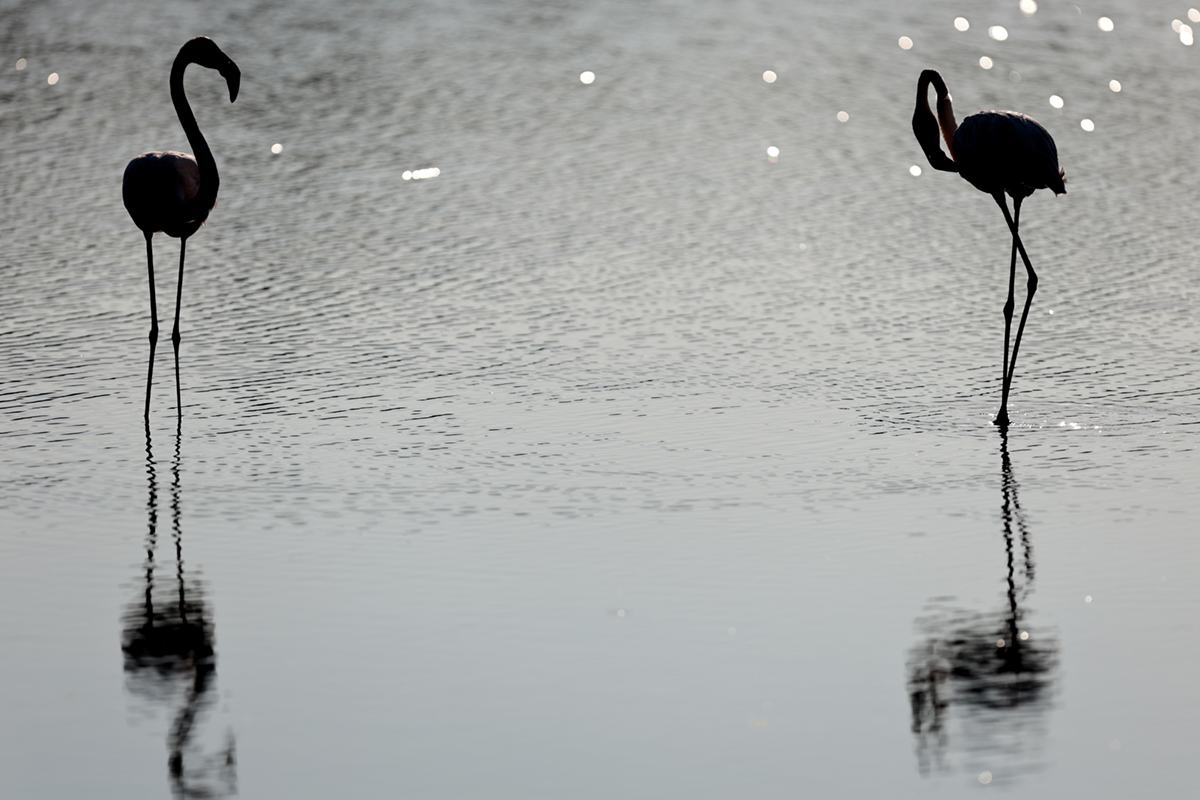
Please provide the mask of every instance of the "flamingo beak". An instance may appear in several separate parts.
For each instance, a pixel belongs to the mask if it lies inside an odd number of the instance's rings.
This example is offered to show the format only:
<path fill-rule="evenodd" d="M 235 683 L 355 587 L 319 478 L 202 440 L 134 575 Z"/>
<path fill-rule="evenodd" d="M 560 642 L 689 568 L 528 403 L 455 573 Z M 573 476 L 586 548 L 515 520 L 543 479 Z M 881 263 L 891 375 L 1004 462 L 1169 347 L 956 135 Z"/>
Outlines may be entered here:
<path fill-rule="evenodd" d="M 241 74 L 239 68 L 230 60 L 224 67 L 220 69 L 220 74 L 226 79 L 230 94 L 230 101 L 235 102 L 239 90 Z"/>

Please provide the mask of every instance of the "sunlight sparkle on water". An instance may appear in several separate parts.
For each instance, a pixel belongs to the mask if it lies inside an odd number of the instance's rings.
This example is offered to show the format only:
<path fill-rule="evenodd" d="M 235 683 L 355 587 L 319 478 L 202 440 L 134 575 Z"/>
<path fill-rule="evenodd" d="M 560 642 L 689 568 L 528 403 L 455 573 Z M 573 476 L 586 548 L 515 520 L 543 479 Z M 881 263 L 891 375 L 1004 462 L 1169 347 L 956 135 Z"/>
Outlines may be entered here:
<path fill-rule="evenodd" d="M 277 155 L 281 153 L 283 149 L 282 143 L 275 143 L 270 147 L 272 154 Z"/>
<path fill-rule="evenodd" d="M 1019 7 L 1022 13 L 1028 16 L 1034 14 L 1038 10 L 1038 6 L 1035 0 L 1020 0 Z"/>
<path fill-rule="evenodd" d="M 585 71 L 580 74 L 580 79 L 583 84 L 587 85 L 593 83 L 596 77 L 594 72 L 590 71 Z"/>
<path fill-rule="evenodd" d="M 1085 131 L 1090 132 L 1094 131 L 1095 127 L 1094 123 L 1091 119 L 1085 118 L 1080 122 L 1081 128 Z"/>
<path fill-rule="evenodd" d="M 47 79 L 47 83 L 53 86 L 59 82 L 59 77 L 58 73 L 51 73 Z"/>
<path fill-rule="evenodd" d="M 1200 11 L 1194 8 L 1190 8 L 1188 12 L 1188 17 L 1190 21 L 1195 22 L 1200 22 Z"/>
<path fill-rule="evenodd" d="M 1187 46 L 1191 46 L 1194 42 L 1193 30 L 1189 25 L 1181 24 L 1179 32 L 1181 43 Z"/>
<path fill-rule="evenodd" d="M 1178 34 L 1183 24 L 1179 19 L 1174 19 L 1171 24 L 1172 30 Z"/>
<path fill-rule="evenodd" d="M 849 118 L 848 112 L 843 111 L 839 111 L 837 115 L 837 119 L 841 122 L 847 122 Z"/>
<path fill-rule="evenodd" d="M 987 69 L 991 69 L 994 63 L 992 59 L 986 56 L 984 56 L 979 59 L 979 64 L 982 68 Z"/>
<path fill-rule="evenodd" d="M 1029 639 L 1029 635 L 1028 631 L 1023 631 L 1019 633 L 1019 638 L 1024 641 Z"/>
<path fill-rule="evenodd" d="M 402 180 L 418 180 L 434 178 L 440 175 L 440 169 L 435 167 L 411 171 L 407 170 L 402 173 Z"/>
<path fill-rule="evenodd" d="M 979 774 L 978 779 L 979 783 L 986 785 L 992 781 L 992 773 L 989 771 L 984 771 Z"/>
<path fill-rule="evenodd" d="M 1120 92 L 1122 87 L 1120 82 L 1114 79 L 1109 82 L 1109 87 L 1111 91 L 1116 92 Z"/>
<path fill-rule="evenodd" d="M 765 70 L 762 76 L 764 81 L 769 84 L 776 82 L 777 76 L 775 72 L 771 70 Z"/>
<path fill-rule="evenodd" d="M 15 68 L 19 71 L 25 69 L 27 62 L 25 58 L 20 58 L 16 61 Z"/>
<path fill-rule="evenodd" d="M 1064 101 L 1060 96 L 1056 95 L 1050 95 L 1049 102 L 1052 107 L 1056 109 L 1061 109 L 1064 105 Z"/>
<path fill-rule="evenodd" d="M 1008 30 L 1002 26 L 991 26 L 988 30 L 988 35 L 992 38 L 998 41 L 1005 41 L 1008 37 Z"/>
<path fill-rule="evenodd" d="M 916 165 L 912 165 L 909 169 L 910 174 L 915 177 L 922 175 L 922 170 L 920 166 Z"/>
<path fill-rule="evenodd" d="M 962 17 L 957 17 L 954 21 L 954 25 L 957 30 L 965 32 L 969 29 L 969 22 L 966 18 Z"/>
<path fill-rule="evenodd" d="M 1091 603 L 1093 599 L 1092 596 L 1088 595 L 1089 596 L 1085 596 L 1084 601 L 1086 603 Z"/>
<path fill-rule="evenodd" d="M 778 159 L 779 154 L 780 152 L 778 147 L 772 146 L 767 147 L 767 154 L 769 158 L 770 162 L 775 163 Z"/>
<path fill-rule="evenodd" d="M 913 42 L 910 37 L 905 36 L 901 36 L 898 42 L 900 47 L 905 50 L 910 50 L 913 46 Z"/>
<path fill-rule="evenodd" d="M 1110 32 L 1114 30 L 1114 24 L 1112 20 L 1105 16 L 1103 16 L 1098 19 L 1098 25 L 1099 29 L 1105 32 Z"/>

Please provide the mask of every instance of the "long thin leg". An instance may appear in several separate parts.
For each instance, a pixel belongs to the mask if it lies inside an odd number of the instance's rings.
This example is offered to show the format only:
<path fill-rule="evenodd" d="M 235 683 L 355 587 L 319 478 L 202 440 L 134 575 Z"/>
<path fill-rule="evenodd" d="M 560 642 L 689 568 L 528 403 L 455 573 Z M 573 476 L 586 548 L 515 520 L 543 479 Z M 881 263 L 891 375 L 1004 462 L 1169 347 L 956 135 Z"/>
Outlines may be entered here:
<path fill-rule="evenodd" d="M 144 416 L 147 420 L 149 416 L 154 359 L 158 334 L 158 322 L 152 248 L 152 232 L 144 232 L 146 242 L 148 265 L 149 287 L 152 322 L 149 337 L 150 351 L 149 355 Z"/>
<path fill-rule="evenodd" d="M 187 237 L 183 236 L 181 241 L 179 271 L 177 284 L 176 305 L 172 338 L 174 353 L 177 396 L 177 412 L 181 417 L 182 411 L 179 364 L 179 347 L 181 339 L 179 322 L 180 316 L 185 250 Z"/>
<path fill-rule="evenodd" d="M 1008 420 L 1006 407 L 1009 390 L 1009 350 L 1012 318 L 1014 307 L 1015 274 L 1017 254 L 1016 238 L 1013 238 L 1010 259 L 1010 277 L 1006 304 L 1003 309 L 1005 324 L 1004 344 L 1002 358 L 1002 403 L 1001 410 L 997 417 L 996 423 L 1003 426 L 1008 425 Z M 1014 225 L 1019 227 L 1019 215 L 1020 201 L 1015 201 Z M 1005 204 L 1003 192 L 995 196 L 999 203 Z"/>
<path fill-rule="evenodd" d="M 1038 279 L 1021 241 L 1015 220 L 1010 216 L 1002 195 L 998 199 L 1013 237 L 1014 243 L 1023 260 L 1028 275 L 1027 294 L 1021 318 L 1009 361 L 1001 410 L 997 417 L 996 423 L 1000 425 L 1008 425 L 1008 418 L 1006 406 L 1008 393 L 1015 370 L 1015 365 L 1018 351 L 1032 301 L 1038 285 Z M 1020 199 L 1014 198 L 1014 205 L 1019 215 Z"/>

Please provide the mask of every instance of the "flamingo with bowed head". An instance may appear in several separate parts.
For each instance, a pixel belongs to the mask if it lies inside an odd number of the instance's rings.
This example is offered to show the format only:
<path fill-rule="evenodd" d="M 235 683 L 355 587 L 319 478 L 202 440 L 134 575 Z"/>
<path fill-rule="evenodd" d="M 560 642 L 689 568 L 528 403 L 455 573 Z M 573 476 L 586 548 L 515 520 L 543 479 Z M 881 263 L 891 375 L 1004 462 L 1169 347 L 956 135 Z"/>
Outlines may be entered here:
<path fill-rule="evenodd" d="M 184 93 L 183 76 L 187 66 L 194 63 L 219 72 L 227 82 L 231 102 L 236 100 L 240 83 L 240 69 L 208 37 L 197 37 L 184 44 L 174 61 L 170 75 L 170 93 L 179 120 L 196 155 L 172 151 L 158 151 L 143 153 L 132 160 L 126 168 L 123 181 L 123 202 L 134 222 L 144 233 L 147 251 L 152 322 L 150 333 L 150 364 L 147 386 L 145 416 L 149 417 L 150 387 L 158 329 L 151 236 L 159 231 L 181 240 L 175 314 L 172 336 L 176 367 L 177 403 L 181 409 L 178 368 L 180 307 L 186 240 L 204 224 L 215 203 L 219 185 L 219 178 L 214 158 L 198 126 Z"/>
<path fill-rule="evenodd" d="M 1059 167 L 1055 143 L 1044 127 L 1029 116 L 1011 111 L 983 111 L 966 117 L 960 125 L 955 122 L 949 92 L 940 74 L 934 70 L 924 70 L 919 78 L 915 112 L 912 121 L 913 131 L 929 162 L 935 169 L 958 173 L 979 190 L 992 195 L 1003 212 L 1013 239 L 1008 297 L 1004 307 L 1005 333 L 1001 406 L 994 423 L 1005 428 L 1009 423 L 1007 405 L 1018 349 L 1038 280 L 1018 233 L 1020 208 L 1023 200 L 1038 189 L 1049 188 L 1057 195 L 1065 193 L 1065 172 Z M 1010 356 L 1009 344 L 1014 301 L 1016 258 L 1018 251 L 1027 270 L 1028 282 L 1024 308 Z M 931 83 L 935 89 L 937 98 L 937 116 L 930 108 L 927 92 Z M 1004 196 L 1006 192 L 1014 198 L 1014 208 L 1011 216 Z M 943 152 L 939 140 L 939 130 L 950 152 L 950 158 Z"/>

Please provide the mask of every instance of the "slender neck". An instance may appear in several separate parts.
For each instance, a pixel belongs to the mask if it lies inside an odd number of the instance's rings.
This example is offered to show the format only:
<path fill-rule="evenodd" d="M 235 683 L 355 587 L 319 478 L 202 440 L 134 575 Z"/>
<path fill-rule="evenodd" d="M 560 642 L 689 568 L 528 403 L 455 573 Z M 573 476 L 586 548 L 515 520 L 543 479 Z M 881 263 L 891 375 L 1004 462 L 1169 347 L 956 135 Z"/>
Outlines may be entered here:
<path fill-rule="evenodd" d="M 919 79 L 915 110 L 912 123 L 914 132 L 931 165 L 938 170 L 958 172 L 958 165 L 943 152 L 939 143 L 939 132 L 946 143 L 949 150 L 953 155 L 953 137 L 957 127 L 953 114 L 950 95 L 941 75 L 933 70 L 924 70 Z M 938 113 L 935 117 L 928 100 L 928 89 L 931 83 L 937 92 Z"/>
<path fill-rule="evenodd" d="M 939 125 L 950 156 L 954 158 L 953 138 L 958 126 L 953 113 L 951 98 L 949 94 L 938 91 L 937 105 Z"/>
<path fill-rule="evenodd" d="M 204 137 L 201 132 L 185 95 L 183 78 L 186 67 L 192 62 L 182 51 L 175 59 L 170 76 L 170 93 L 180 122 L 186 134 L 199 168 L 200 182 L 198 193 L 190 202 L 205 210 L 209 209 L 214 205 L 219 185 L 219 178 L 214 157 Z"/>

